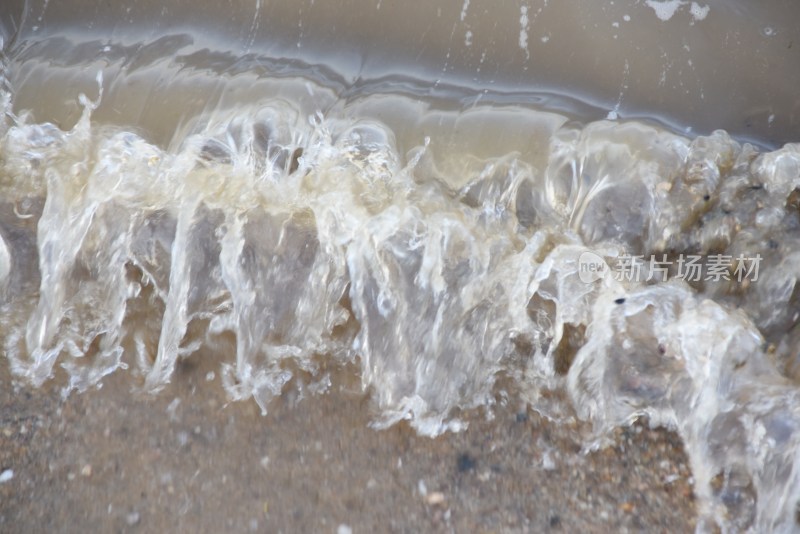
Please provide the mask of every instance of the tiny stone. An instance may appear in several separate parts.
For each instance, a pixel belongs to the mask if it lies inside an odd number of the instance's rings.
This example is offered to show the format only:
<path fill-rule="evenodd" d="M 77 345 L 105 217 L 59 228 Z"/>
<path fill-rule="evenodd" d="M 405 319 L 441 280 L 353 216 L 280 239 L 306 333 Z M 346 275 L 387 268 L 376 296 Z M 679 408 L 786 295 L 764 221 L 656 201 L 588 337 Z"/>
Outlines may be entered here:
<path fill-rule="evenodd" d="M 626 513 L 631 513 L 634 509 L 635 507 L 633 503 L 628 501 L 629 502 L 625 502 L 620 505 L 621 510 Z"/>
<path fill-rule="evenodd" d="M 135 511 L 126 515 L 125 520 L 127 525 L 130 526 L 134 526 L 139 523 L 141 518 L 139 513 Z"/>
<path fill-rule="evenodd" d="M 436 505 L 441 504 L 445 501 L 445 497 L 443 493 L 439 492 L 433 492 L 428 495 L 426 499 L 427 503 L 431 505 Z"/>
<path fill-rule="evenodd" d="M 1 472 L 0 475 L 0 483 L 4 483 L 9 481 L 13 478 L 14 474 L 14 473 L 12 469 L 7 469 Z"/>
<path fill-rule="evenodd" d="M 92 467 L 90 464 L 86 464 L 82 469 L 81 472 L 81 476 L 88 477 L 92 476 Z"/>
<path fill-rule="evenodd" d="M 269 464 L 270 460 L 269 456 L 263 456 L 260 461 L 260 466 L 261 464 L 262 468 L 267 469 Z"/>
<path fill-rule="evenodd" d="M 549 451 L 545 451 L 543 455 L 541 460 L 543 469 L 549 471 L 556 469 L 556 464 L 551 455 Z"/>
<path fill-rule="evenodd" d="M 349 526 L 344 524 L 340 524 L 337 529 L 337 534 L 352 534 L 352 528 Z"/>
<path fill-rule="evenodd" d="M 472 470 L 476 467 L 476 460 L 466 453 L 461 453 L 458 457 L 456 462 L 458 471 L 463 473 L 464 472 Z"/>

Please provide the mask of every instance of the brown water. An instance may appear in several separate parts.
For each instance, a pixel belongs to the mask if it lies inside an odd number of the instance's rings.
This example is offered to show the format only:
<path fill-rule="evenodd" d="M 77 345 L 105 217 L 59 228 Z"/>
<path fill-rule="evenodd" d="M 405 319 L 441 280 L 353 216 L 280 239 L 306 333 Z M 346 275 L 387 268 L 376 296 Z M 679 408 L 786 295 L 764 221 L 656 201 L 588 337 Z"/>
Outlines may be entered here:
<path fill-rule="evenodd" d="M 391 92 L 403 90 L 402 83 L 382 83 L 387 78 L 412 78 L 426 95 L 443 86 L 456 86 L 455 96 L 444 89 L 438 94 L 461 99 L 462 105 L 488 91 L 486 98 L 569 108 L 571 98 L 594 107 L 579 106 L 582 119 L 602 119 L 612 110 L 621 118 L 653 118 L 702 134 L 720 128 L 740 137 L 778 145 L 795 140 L 800 114 L 794 88 L 798 86 L 798 5 L 790 0 L 769 0 L 762 2 L 682 2 L 674 10 L 657 7 L 676 3 L 651 1 L 589 2 L 584 0 L 519 2 L 478 0 L 417 4 L 395 1 L 352 0 L 345 2 L 239 0 L 221 5 L 186 1 L 111 3 L 85 1 L 53 2 L 8 0 L 0 8 L 7 48 L 26 60 L 15 77 L 28 82 L 19 93 L 18 107 L 38 109 L 41 120 L 65 120 L 66 102 L 72 102 L 70 118 L 77 119 L 74 91 L 90 91 L 95 83 L 91 64 L 116 73 L 105 104 L 117 108 L 111 120 L 161 131 L 175 127 L 175 115 L 188 116 L 231 98 L 248 101 L 253 97 L 236 91 L 236 72 L 276 76 L 274 64 L 300 69 L 305 76 L 329 76 L 347 93 L 370 92 L 376 85 Z M 177 92 L 183 96 L 176 110 L 170 95 Z"/>
<path fill-rule="evenodd" d="M 611 432 L 643 416 L 680 434 L 697 482 L 701 528 L 793 530 L 800 483 L 794 472 L 798 441 L 796 301 L 800 175 L 800 151 L 788 142 L 797 135 L 798 11 L 791 2 L 765 2 L 756 7 L 730 2 L 494 3 L 475 1 L 412 8 L 400 3 L 256 2 L 219 8 L 195 3 L 6 3 L 1 7 L 5 117 L 0 148 L 0 277 L 3 287 L 0 327 L 11 372 L 37 386 L 63 371 L 65 390 L 90 388 L 118 369 L 128 369 L 131 388 L 161 392 L 184 360 L 218 358 L 208 381 L 220 381 L 230 399 L 254 399 L 265 413 L 291 391 L 319 394 L 336 385 L 330 367 L 346 366 L 373 402 L 377 429 L 406 421 L 418 434 L 433 436 L 466 428 L 463 411 L 494 405 L 499 377 L 509 380 L 530 409 L 560 426 L 589 421 L 593 430 L 576 431 L 589 451 L 604 445 Z M 686 275 L 686 259 L 703 264 L 696 277 Z"/>

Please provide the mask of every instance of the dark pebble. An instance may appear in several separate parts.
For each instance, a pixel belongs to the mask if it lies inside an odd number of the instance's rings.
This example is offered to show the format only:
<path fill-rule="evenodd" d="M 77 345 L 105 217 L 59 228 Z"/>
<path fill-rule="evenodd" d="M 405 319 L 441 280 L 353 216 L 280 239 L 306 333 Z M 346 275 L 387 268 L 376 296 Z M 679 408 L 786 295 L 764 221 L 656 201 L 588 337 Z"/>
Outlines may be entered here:
<path fill-rule="evenodd" d="M 458 471 L 462 473 L 472 470 L 476 467 L 476 460 L 466 453 L 463 453 L 458 456 L 457 461 L 457 467 Z"/>

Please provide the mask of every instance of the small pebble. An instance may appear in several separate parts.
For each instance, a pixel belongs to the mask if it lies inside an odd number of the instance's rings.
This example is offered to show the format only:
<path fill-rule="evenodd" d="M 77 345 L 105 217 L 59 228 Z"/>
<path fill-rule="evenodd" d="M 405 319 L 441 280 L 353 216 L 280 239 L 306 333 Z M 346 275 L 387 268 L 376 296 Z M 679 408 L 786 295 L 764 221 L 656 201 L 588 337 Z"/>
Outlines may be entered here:
<path fill-rule="evenodd" d="M 82 468 L 81 473 L 81 475 L 85 477 L 90 477 L 92 474 L 92 466 L 88 464 L 87 464 Z"/>
<path fill-rule="evenodd" d="M 125 520 L 127 525 L 130 526 L 134 526 L 139 523 L 141 518 L 139 513 L 135 511 L 126 515 Z"/>
<path fill-rule="evenodd" d="M 443 493 L 439 492 L 434 492 L 429 494 L 426 498 L 427 503 L 431 505 L 437 505 L 441 504 L 445 501 L 445 497 Z"/>
<path fill-rule="evenodd" d="M 7 469 L 0 473 L 0 483 L 4 483 L 9 481 L 13 478 L 14 474 L 14 473 L 12 469 Z"/>
<path fill-rule="evenodd" d="M 352 534 L 352 528 L 349 526 L 344 524 L 340 524 L 337 529 L 337 534 Z"/>
<path fill-rule="evenodd" d="M 461 453 L 457 458 L 456 464 L 458 472 L 462 472 L 461 473 L 473 470 L 476 466 L 476 460 L 466 453 Z"/>
<path fill-rule="evenodd" d="M 630 513 L 634 510 L 635 506 L 632 502 L 623 502 L 620 507 L 622 511 L 626 513 Z"/>
<path fill-rule="evenodd" d="M 671 484 L 678 480 L 679 480 L 680 476 L 676 474 L 671 474 L 664 477 L 663 483 L 666 484 Z"/>

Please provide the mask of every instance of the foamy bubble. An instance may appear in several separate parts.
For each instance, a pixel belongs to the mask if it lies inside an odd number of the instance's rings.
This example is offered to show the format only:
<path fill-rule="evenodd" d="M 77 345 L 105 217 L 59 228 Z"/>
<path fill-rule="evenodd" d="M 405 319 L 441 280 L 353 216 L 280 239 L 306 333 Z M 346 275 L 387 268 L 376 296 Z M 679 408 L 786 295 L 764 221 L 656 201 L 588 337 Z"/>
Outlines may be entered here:
<path fill-rule="evenodd" d="M 679 0 L 647 0 L 646 5 L 653 9 L 658 18 L 663 21 L 667 21 L 671 19 L 682 5 L 686 4 L 686 2 Z"/>
<path fill-rule="evenodd" d="M 706 5 L 702 6 L 696 2 L 692 2 L 690 9 L 690 13 L 695 21 L 700 21 L 705 19 L 708 15 L 710 11 L 710 6 Z"/>

